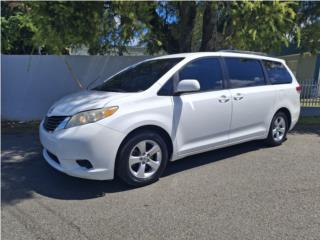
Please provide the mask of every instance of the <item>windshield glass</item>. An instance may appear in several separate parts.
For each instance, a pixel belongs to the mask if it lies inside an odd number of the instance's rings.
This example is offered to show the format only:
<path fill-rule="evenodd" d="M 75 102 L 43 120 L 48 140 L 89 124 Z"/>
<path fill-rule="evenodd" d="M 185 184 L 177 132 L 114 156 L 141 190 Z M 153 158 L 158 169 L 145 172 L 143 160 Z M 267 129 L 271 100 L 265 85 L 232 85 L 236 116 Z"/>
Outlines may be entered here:
<path fill-rule="evenodd" d="M 93 89 L 97 91 L 124 92 L 137 92 L 146 90 L 150 87 L 160 78 L 175 65 L 184 58 L 167 58 L 165 59 L 149 60 L 133 66 L 113 76 L 108 79 L 102 84 Z"/>

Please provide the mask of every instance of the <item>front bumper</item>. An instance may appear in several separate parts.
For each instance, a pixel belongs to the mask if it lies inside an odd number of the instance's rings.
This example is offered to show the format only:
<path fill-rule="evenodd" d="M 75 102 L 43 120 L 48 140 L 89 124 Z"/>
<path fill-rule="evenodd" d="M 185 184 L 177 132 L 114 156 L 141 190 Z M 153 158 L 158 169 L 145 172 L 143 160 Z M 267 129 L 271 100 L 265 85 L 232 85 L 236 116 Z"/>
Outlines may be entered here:
<path fill-rule="evenodd" d="M 57 130 L 53 132 L 49 132 L 44 129 L 42 121 L 39 132 L 40 140 L 44 148 L 43 155 L 46 161 L 54 168 L 71 176 L 89 179 L 100 180 L 108 180 L 114 178 L 114 170 L 116 155 L 120 145 L 125 136 L 119 132 L 99 124 L 93 123 L 77 127 L 66 129 Z M 92 168 L 88 169 L 79 165 L 76 161 L 79 160 L 88 160 L 92 164 Z M 52 157 L 53 153 L 59 161 L 55 161 Z M 51 154 L 47 154 L 49 150 Z"/>

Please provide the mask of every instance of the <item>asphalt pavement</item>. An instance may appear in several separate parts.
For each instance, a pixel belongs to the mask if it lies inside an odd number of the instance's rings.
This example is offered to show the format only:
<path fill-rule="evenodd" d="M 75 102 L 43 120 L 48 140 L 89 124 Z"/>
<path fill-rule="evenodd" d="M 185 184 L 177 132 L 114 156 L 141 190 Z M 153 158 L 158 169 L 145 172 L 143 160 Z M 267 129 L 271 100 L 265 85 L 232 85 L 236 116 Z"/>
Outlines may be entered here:
<path fill-rule="evenodd" d="M 36 131 L 2 132 L 2 179 L 1 183 L 2 193 L 2 225 L 1 234 L 3 240 L 56 239 L 93 239 L 220 239 L 309 239 L 320 240 L 320 126 L 314 126 L 310 129 L 302 128 L 290 133 L 287 140 L 282 146 L 269 148 L 259 141 L 251 142 L 186 158 L 169 164 L 162 178 L 154 184 L 140 188 L 131 188 L 118 181 L 93 181 L 74 178 L 58 172 L 50 167 L 41 157 L 41 148 Z"/>

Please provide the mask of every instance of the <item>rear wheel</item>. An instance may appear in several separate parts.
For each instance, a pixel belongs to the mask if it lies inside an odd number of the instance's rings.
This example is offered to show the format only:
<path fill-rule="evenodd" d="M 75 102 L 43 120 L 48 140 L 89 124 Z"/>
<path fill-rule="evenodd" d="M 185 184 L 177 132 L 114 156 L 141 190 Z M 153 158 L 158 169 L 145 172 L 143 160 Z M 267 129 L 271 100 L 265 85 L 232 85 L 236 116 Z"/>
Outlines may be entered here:
<path fill-rule="evenodd" d="M 150 131 L 140 131 L 129 137 L 121 147 L 118 157 L 117 161 L 117 175 L 125 182 L 130 185 L 137 186 L 142 186 L 147 185 L 154 182 L 158 180 L 166 166 L 168 159 L 168 152 L 166 144 L 162 137 L 158 133 Z"/>
<path fill-rule="evenodd" d="M 267 143 L 272 146 L 276 146 L 281 145 L 284 140 L 286 139 L 286 135 L 288 130 L 288 119 L 286 115 L 282 112 L 277 112 L 273 118 L 271 123 L 267 140 Z"/>

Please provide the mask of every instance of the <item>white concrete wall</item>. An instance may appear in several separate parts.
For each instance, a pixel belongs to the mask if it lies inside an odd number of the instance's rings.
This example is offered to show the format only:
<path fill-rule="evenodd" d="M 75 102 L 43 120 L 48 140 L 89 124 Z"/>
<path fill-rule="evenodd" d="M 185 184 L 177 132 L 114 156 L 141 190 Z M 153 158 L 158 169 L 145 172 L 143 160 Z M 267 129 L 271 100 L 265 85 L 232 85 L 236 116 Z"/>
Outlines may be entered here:
<path fill-rule="evenodd" d="M 150 57 L 146 56 L 66 56 L 38 56 L 16 55 L 1 55 L 1 120 L 16 120 L 20 121 L 37 120 L 42 119 L 53 102 L 68 94 L 81 90 L 78 81 L 85 87 L 91 82 L 98 79 L 95 85 L 125 67 Z"/>

